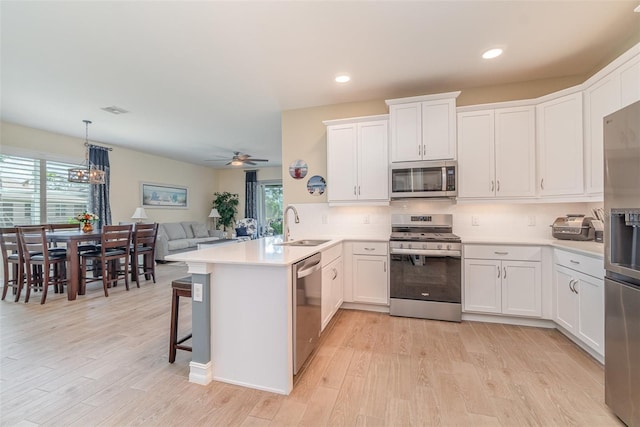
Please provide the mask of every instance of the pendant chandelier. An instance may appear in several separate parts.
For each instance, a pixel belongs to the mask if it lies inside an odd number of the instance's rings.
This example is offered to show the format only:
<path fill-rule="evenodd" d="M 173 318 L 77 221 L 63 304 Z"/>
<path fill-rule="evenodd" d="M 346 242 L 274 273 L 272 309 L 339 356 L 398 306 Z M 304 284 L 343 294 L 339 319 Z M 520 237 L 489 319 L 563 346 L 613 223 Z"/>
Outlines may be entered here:
<path fill-rule="evenodd" d="M 89 160 L 89 151 L 88 130 L 88 125 L 92 123 L 90 120 L 84 120 L 86 133 L 84 145 L 86 149 L 85 154 L 85 161 L 81 166 L 74 168 L 68 169 L 68 181 L 77 183 L 100 184 L 105 184 L 105 172 L 96 168 Z"/>

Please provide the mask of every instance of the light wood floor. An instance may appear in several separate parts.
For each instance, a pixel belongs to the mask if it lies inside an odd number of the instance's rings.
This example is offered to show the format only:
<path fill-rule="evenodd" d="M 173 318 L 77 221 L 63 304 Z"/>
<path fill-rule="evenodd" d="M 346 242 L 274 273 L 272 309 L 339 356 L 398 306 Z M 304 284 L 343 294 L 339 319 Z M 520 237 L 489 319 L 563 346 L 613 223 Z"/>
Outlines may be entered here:
<path fill-rule="evenodd" d="M 532 328 L 465 322 L 461 324 L 394 317 L 376 313 L 341 310 L 323 336 L 321 346 L 289 397 L 214 382 L 207 387 L 188 383 L 189 352 L 179 352 L 175 364 L 167 363 L 171 279 L 186 275 L 186 266 L 158 265 L 159 283 L 142 282 L 140 290 L 134 287 L 127 293 L 122 285 L 112 290 L 106 299 L 97 283 L 75 302 L 66 301 L 65 296 L 51 293 L 43 307 L 37 295 L 27 304 L 7 300 L 0 302 L 0 421 L 2 425 L 107 426 L 137 425 L 156 426 L 184 425 L 241 426 L 291 425 L 320 426 L 498 425 L 587 426 L 621 425 L 604 404 L 603 368 L 556 331 Z M 189 301 L 182 305 L 181 330 L 189 329 Z"/>

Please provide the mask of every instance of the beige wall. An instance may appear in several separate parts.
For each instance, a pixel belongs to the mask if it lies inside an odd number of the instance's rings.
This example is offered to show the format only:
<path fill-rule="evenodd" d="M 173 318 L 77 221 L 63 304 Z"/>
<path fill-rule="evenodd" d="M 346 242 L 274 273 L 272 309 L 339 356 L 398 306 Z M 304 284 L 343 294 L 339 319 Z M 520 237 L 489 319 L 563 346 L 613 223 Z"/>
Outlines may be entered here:
<path fill-rule="evenodd" d="M 244 218 L 245 200 L 245 169 L 218 169 L 216 172 L 216 191 L 221 192 L 226 191 L 233 194 L 234 193 L 239 195 L 239 204 L 236 219 Z M 282 169 L 279 167 L 262 167 L 257 169 L 257 177 L 258 181 L 278 180 L 282 179 Z"/>
<path fill-rule="evenodd" d="M 206 221 L 210 210 L 214 191 L 217 191 L 215 170 L 213 169 L 122 148 L 114 147 L 110 153 L 111 177 L 111 206 L 113 223 L 132 221 L 130 217 L 140 202 L 140 182 L 147 182 L 185 186 L 189 188 L 189 209 L 145 209 L 150 221 L 165 222 L 189 220 Z M 39 155 L 44 158 L 81 163 L 84 159 L 84 148 L 82 139 L 30 128 L 2 121 L 0 131 L 0 151 L 15 154 L 23 153 Z"/>

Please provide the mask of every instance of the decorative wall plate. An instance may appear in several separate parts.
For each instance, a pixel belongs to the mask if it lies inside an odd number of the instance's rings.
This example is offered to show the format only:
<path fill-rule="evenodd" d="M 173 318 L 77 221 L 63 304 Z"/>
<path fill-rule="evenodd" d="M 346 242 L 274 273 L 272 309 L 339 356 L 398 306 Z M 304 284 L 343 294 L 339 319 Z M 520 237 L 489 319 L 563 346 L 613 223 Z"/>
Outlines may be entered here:
<path fill-rule="evenodd" d="M 307 175 L 308 171 L 308 167 L 307 163 L 303 160 L 297 160 L 290 164 L 289 169 L 289 173 L 292 178 L 297 179 L 302 179 Z"/>
<path fill-rule="evenodd" d="M 324 178 L 318 175 L 314 175 L 308 180 L 307 185 L 307 189 L 310 194 L 316 196 L 320 196 L 325 192 L 326 186 L 326 182 Z"/>

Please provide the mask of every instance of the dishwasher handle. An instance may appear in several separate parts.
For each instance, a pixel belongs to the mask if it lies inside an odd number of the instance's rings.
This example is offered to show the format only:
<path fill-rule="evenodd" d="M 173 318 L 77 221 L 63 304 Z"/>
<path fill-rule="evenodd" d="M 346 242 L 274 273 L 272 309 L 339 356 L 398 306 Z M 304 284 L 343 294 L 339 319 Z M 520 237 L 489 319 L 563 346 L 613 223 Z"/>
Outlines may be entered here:
<path fill-rule="evenodd" d="M 299 279 L 310 275 L 322 269 L 320 258 L 318 261 L 310 266 L 304 265 L 304 268 L 301 269 L 297 271 L 296 277 Z"/>

